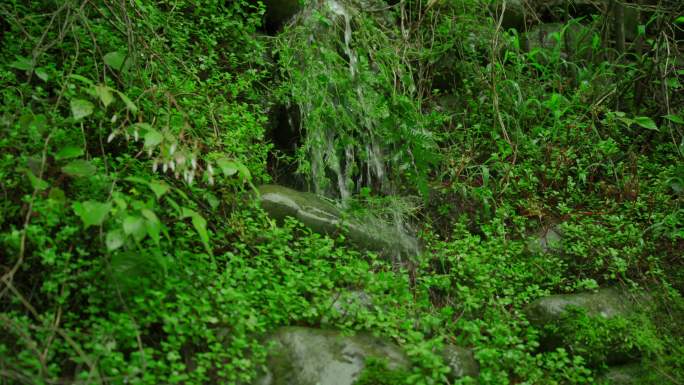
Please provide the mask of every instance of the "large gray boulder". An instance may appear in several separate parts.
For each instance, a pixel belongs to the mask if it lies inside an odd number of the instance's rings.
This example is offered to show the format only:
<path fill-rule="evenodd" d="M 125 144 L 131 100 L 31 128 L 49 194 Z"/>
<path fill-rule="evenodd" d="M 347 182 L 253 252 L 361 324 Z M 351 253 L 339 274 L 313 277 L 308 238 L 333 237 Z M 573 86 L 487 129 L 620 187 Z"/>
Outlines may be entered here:
<path fill-rule="evenodd" d="M 362 249 L 373 251 L 386 256 L 402 257 L 409 258 L 419 254 L 420 248 L 416 238 L 395 227 L 391 226 L 380 220 L 369 216 L 362 218 L 353 218 L 346 215 L 328 200 L 311 193 L 298 191 L 278 185 L 264 185 L 259 187 L 259 200 L 262 208 L 274 219 L 281 221 L 288 217 L 292 217 L 300 221 L 315 232 L 333 236 L 343 232 L 353 244 Z"/>
<path fill-rule="evenodd" d="M 597 316 L 605 318 L 612 318 L 616 316 L 627 316 L 633 309 L 633 304 L 629 297 L 627 292 L 616 288 L 603 288 L 594 293 L 584 293 L 553 295 L 535 300 L 524 309 L 526 315 L 531 324 L 535 326 L 543 326 L 550 323 L 560 321 L 562 316 L 570 307 L 574 307 L 582 309 L 590 316 Z"/>
<path fill-rule="evenodd" d="M 361 375 L 369 358 L 379 359 L 387 364 L 387 369 L 393 371 L 408 371 L 411 365 L 403 350 L 395 344 L 365 333 L 352 336 L 347 336 L 336 330 L 327 330 L 303 327 L 283 327 L 268 337 L 265 342 L 269 348 L 265 370 L 253 385 L 352 385 Z M 446 365 L 451 369 L 448 375 L 452 382 L 467 376 L 478 377 L 479 367 L 470 350 L 454 345 L 445 345 L 441 355 Z"/>
<path fill-rule="evenodd" d="M 352 336 L 345 336 L 339 331 L 300 327 L 283 327 L 268 338 L 267 342 L 270 346 L 265 373 L 254 385 L 352 385 L 359 377 L 365 366 L 366 360 L 371 357 L 384 360 L 389 370 L 408 369 L 410 365 L 402 350 L 397 346 L 372 336 L 363 334 Z"/>

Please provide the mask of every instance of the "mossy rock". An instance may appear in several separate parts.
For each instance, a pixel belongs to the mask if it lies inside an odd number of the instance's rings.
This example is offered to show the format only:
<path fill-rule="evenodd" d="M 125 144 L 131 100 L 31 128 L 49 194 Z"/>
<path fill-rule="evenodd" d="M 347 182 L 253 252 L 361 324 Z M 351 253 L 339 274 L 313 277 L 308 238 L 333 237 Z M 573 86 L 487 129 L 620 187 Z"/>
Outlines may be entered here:
<path fill-rule="evenodd" d="M 386 369 L 390 371 L 409 370 L 410 364 L 402 350 L 396 345 L 367 334 L 359 334 L 352 336 L 346 336 L 339 331 L 300 327 L 283 327 L 267 338 L 266 343 L 269 347 L 266 372 L 254 385 L 352 385 L 360 378 L 368 360 L 382 360 L 386 365 Z"/>
<path fill-rule="evenodd" d="M 342 233 L 355 245 L 364 250 L 373 251 L 385 256 L 402 257 L 410 258 L 420 253 L 418 242 L 414 237 L 371 216 L 360 218 L 354 218 L 346 215 L 331 202 L 321 197 L 311 193 L 297 191 L 280 185 L 264 185 L 259 187 L 261 207 L 274 219 L 282 221 L 287 217 L 295 218 L 315 232 L 332 236 Z"/>
<path fill-rule="evenodd" d="M 527 306 L 524 311 L 531 324 L 542 331 L 541 345 L 543 350 L 551 350 L 561 347 L 583 356 L 590 365 L 613 364 L 627 363 L 638 359 L 641 353 L 636 330 L 641 326 L 636 320 L 637 306 L 630 296 L 629 292 L 616 288 L 605 288 L 593 293 L 582 293 L 550 296 L 536 300 Z"/>

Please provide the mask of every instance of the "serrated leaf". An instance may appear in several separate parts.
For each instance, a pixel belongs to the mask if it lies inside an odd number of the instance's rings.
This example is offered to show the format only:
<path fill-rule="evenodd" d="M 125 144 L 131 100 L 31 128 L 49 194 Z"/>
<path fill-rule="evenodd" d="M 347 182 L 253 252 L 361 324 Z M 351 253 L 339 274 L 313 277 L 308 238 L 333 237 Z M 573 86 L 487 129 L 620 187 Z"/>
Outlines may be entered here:
<path fill-rule="evenodd" d="M 16 55 L 16 60 L 10 63 L 9 66 L 16 69 L 27 71 L 31 70 L 33 68 L 33 64 L 31 60 L 27 58 L 20 56 Z"/>
<path fill-rule="evenodd" d="M 80 156 L 84 154 L 83 147 L 79 146 L 68 145 L 59 150 L 55 156 L 55 159 L 59 161 L 60 160 L 75 158 Z"/>
<path fill-rule="evenodd" d="M 74 202 L 72 207 L 76 215 L 80 217 L 86 229 L 90 226 L 98 226 L 102 224 L 111 210 L 111 203 L 109 202 L 103 203 L 95 201 L 86 201 L 82 202 Z"/>
<path fill-rule="evenodd" d="M 117 230 L 112 230 L 107 233 L 106 238 L 106 246 L 109 251 L 115 250 L 119 248 L 124 244 L 126 236 L 120 229 L 115 229 Z"/>
<path fill-rule="evenodd" d="M 73 177 L 88 177 L 93 175 L 98 170 L 93 164 L 88 161 L 84 160 L 75 160 L 70 162 L 66 165 L 62 167 L 61 171 Z"/>
<path fill-rule="evenodd" d="M 126 54 L 120 51 L 114 51 L 108 53 L 104 55 L 103 59 L 105 63 L 112 68 L 116 70 L 121 70 L 125 60 Z"/>
<path fill-rule="evenodd" d="M 92 114 L 94 110 L 94 105 L 89 101 L 81 99 L 73 99 L 70 104 L 72 113 L 75 119 L 78 120 L 86 117 Z"/>
<path fill-rule="evenodd" d="M 107 107 L 113 102 L 114 98 L 111 92 L 111 88 L 104 85 L 96 85 L 95 88 L 95 92 L 104 106 Z"/>
<path fill-rule="evenodd" d="M 135 240 L 138 241 L 142 240 L 146 234 L 145 222 L 143 218 L 138 216 L 127 216 L 123 222 L 123 230 L 126 235 L 132 235 Z"/>
<path fill-rule="evenodd" d="M 669 114 L 669 115 L 664 116 L 666 119 L 674 123 L 680 124 L 684 124 L 684 117 L 683 117 L 680 115 Z"/>
<path fill-rule="evenodd" d="M 150 127 L 144 135 L 144 147 L 148 148 L 152 148 L 158 145 L 162 142 L 163 138 L 163 135 L 158 131 Z"/>
<path fill-rule="evenodd" d="M 651 118 L 647 117 L 634 117 L 633 122 L 644 128 L 651 130 L 658 130 L 658 128 L 656 124 Z"/>
<path fill-rule="evenodd" d="M 119 95 L 119 96 L 122 100 L 126 106 L 126 108 L 132 112 L 133 113 L 137 113 L 137 106 L 123 93 L 117 90 L 114 91 Z"/>
<path fill-rule="evenodd" d="M 42 80 L 42 81 L 47 82 L 49 78 L 49 76 L 46 69 L 43 67 L 39 67 L 34 70 L 34 71 L 37 77 Z"/>

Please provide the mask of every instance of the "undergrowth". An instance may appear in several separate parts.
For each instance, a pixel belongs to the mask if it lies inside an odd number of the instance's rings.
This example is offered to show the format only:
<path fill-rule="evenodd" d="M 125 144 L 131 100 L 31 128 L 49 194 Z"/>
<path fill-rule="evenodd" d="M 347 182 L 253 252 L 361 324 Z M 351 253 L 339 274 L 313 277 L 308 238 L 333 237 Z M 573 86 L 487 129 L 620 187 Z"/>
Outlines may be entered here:
<path fill-rule="evenodd" d="M 480 367 L 480 377 L 458 380 L 464 384 L 599 384 L 615 347 L 645 367 L 644 384 L 684 382 L 683 271 L 684 119 L 680 43 L 681 5 L 666 2 L 642 9 L 636 41 L 624 49 L 611 36 L 612 14 L 597 12 L 568 21 L 535 46 L 528 35 L 502 28 L 490 2 L 476 0 L 375 2 L 339 1 L 337 8 L 312 2 L 274 38 L 260 36 L 264 7 L 260 2 L 205 0 L 110 2 L 44 0 L 1 3 L 0 94 L 0 384 L 251 383 L 261 370 L 267 353 L 261 338 L 282 325 L 300 325 L 372 332 L 401 344 L 413 366 L 408 372 L 390 372 L 380 360 L 369 364 L 359 383 L 449 384 L 448 368 L 438 352 L 449 343 L 471 348 Z M 347 199 L 351 209 L 406 216 L 424 240 L 424 252 L 411 264 L 398 266 L 373 254 L 352 249 L 343 236 L 335 239 L 314 234 L 292 219 L 279 226 L 254 203 L 255 186 L 270 181 L 268 158 L 273 149 L 267 128 L 269 103 L 296 106 L 302 144 L 289 159 L 321 191 Z M 649 298 L 632 317 L 604 320 L 571 310 L 561 322 L 544 331 L 531 325 L 523 310 L 530 302 L 549 295 L 590 290 L 621 285 Z M 343 316 L 330 306 L 337 292 L 363 289 L 374 305 Z M 561 240 L 551 248 L 538 247 L 540 230 L 553 230 Z M 549 348 L 545 332 L 562 330 L 564 341 Z M 579 31 L 588 38 L 575 41 L 566 35 Z"/>

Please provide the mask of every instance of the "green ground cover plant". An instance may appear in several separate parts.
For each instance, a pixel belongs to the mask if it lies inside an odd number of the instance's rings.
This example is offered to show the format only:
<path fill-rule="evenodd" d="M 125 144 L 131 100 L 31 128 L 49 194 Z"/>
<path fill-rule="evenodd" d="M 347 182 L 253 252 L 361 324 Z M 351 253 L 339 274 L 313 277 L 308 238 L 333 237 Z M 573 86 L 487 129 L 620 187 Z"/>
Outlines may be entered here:
<path fill-rule="evenodd" d="M 408 371 L 390 371 L 382 360 L 370 360 L 357 384 L 450 384 L 449 369 L 439 352 L 448 343 L 472 348 L 480 376 L 457 380 L 461 384 L 599 384 L 611 363 L 607 353 L 618 348 L 645 368 L 641 384 L 684 384 L 684 298 L 684 94 L 682 90 L 682 5 L 677 2 L 626 2 L 640 13 L 633 41 L 615 33 L 617 14 L 607 8 L 583 16 L 568 5 L 559 27 L 534 46 L 527 31 L 504 28 L 496 3 L 482 0 L 424 1 L 301 1 L 301 13 L 270 36 L 262 24 L 271 2 L 202 0 L 108 2 L 100 1 L 6 1 L 0 8 L 0 384 L 250 384 L 261 373 L 268 353 L 262 337 L 282 326 L 295 325 L 368 332 L 400 344 L 413 366 Z M 342 233 L 331 236 L 316 234 L 292 218 L 278 224 L 256 204 L 256 186 L 274 179 L 276 158 L 298 171 L 287 177 L 344 202 L 352 212 L 371 212 L 419 233 L 424 251 L 404 265 L 352 246 Z M 605 320 L 574 309 L 545 330 L 532 326 L 523 309 L 537 298 L 618 285 L 649 296 L 634 315 Z M 294 112 L 298 147 L 289 154 L 278 148 L 269 112 L 275 104 Z M 364 290 L 374 304 L 342 315 L 331 306 L 331 299 L 342 290 Z M 540 230 L 552 229 L 561 239 L 549 248 L 538 246 Z M 550 331 L 565 336 L 558 344 L 546 344 Z"/>

